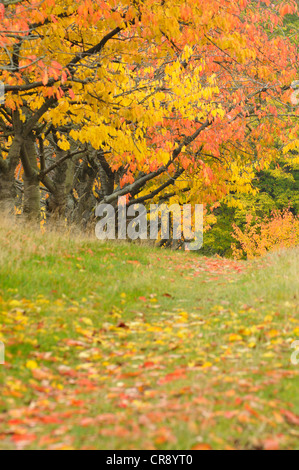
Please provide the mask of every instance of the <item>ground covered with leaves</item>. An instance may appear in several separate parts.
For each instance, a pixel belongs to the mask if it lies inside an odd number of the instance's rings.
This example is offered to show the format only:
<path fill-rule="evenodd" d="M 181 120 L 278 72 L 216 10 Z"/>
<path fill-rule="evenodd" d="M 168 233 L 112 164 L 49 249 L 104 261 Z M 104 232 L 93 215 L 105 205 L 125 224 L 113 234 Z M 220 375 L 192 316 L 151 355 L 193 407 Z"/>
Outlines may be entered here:
<path fill-rule="evenodd" d="M 299 250 L 293 250 L 269 256 L 259 261 L 239 262 L 217 258 L 206 258 L 194 253 L 176 253 L 127 244 L 108 244 L 77 238 L 68 233 L 60 236 L 50 233 L 43 235 L 4 226 L 0 230 L 0 339 L 6 346 L 6 364 L 0 366 L 0 449 L 284 449 L 299 449 L 299 365 L 291 364 L 292 342 L 299 339 L 298 276 Z"/>

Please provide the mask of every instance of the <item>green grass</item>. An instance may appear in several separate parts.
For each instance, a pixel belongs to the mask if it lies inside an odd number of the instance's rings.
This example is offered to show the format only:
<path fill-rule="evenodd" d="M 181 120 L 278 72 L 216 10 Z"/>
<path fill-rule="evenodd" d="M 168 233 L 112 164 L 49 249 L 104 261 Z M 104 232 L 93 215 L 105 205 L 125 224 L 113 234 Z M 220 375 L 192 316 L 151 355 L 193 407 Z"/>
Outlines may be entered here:
<path fill-rule="evenodd" d="M 189 449 L 202 443 L 216 449 L 298 448 L 299 400 L 299 366 L 291 363 L 291 343 L 299 337 L 298 301 L 299 296 L 298 277 L 299 249 L 281 252 L 253 262 L 235 262 L 217 258 L 209 259 L 193 253 L 173 252 L 133 244 L 105 243 L 67 233 L 42 235 L 32 230 L 9 225 L 4 222 L 0 230 L 0 338 L 6 345 L 6 365 L 0 367 L 0 448 Z"/>

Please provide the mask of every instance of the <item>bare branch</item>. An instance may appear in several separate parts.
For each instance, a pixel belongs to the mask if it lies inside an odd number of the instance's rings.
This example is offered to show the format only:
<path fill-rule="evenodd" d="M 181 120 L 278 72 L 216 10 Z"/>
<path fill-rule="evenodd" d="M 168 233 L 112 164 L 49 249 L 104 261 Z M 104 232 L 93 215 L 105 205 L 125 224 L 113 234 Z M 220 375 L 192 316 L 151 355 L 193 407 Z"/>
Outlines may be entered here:
<path fill-rule="evenodd" d="M 86 152 L 86 149 L 78 151 L 77 152 L 69 153 L 63 157 L 46 169 L 40 172 L 39 176 L 40 180 L 41 180 L 49 173 L 59 166 L 65 161 L 75 156 Z"/>
<path fill-rule="evenodd" d="M 133 200 L 128 203 L 128 207 L 135 204 L 142 203 L 150 199 L 151 199 L 157 195 L 169 186 L 174 185 L 176 180 L 184 173 L 184 169 L 180 169 L 175 173 L 174 177 L 168 180 L 158 188 L 147 195 Z"/>

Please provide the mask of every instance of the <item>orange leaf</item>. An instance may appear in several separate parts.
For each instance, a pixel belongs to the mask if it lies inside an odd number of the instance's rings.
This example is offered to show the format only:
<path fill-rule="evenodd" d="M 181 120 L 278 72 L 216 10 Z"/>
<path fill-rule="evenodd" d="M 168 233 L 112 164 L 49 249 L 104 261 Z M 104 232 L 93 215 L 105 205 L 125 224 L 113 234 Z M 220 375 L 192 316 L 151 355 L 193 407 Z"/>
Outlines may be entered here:
<path fill-rule="evenodd" d="M 48 73 L 46 69 L 45 71 L 42 78 L 42 82 L 45 87 L 48 83 Z"/>
<path fill-rule="evenodd" d="M 192 450 L 212 450 L 212 448 L 209 444 L 203 443 L 199 444 L 197 444 L 190 449 Z"/>

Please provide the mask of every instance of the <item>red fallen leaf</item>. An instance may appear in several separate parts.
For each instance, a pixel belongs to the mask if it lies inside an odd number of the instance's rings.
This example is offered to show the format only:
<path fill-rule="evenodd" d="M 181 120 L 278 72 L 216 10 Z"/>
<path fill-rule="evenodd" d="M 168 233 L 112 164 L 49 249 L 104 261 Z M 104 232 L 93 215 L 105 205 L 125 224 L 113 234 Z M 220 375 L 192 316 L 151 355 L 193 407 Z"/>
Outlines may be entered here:
<path fill-rule="evenodd" d="M 40 418 L 40 421 L 46 424 L 61 424 L 63 421 L 60 419 L 54 416 L 44 416 Z"/>
<path fill-rule="evenodd" d="M 252 415 L 258 418 L 260 416 L 259 413 L 256 412 L 251 406 L 246 403 L 245 405 L 245 409 Z"/>
<path fill-rule="evenodd" d="M 170 443 L 174 443 L 176 442 L 176 438 L 173 434 L 171 430 L 165 427 L 161 427 L 157 432 L 155 439 L 155 443 L 159 445 L 164 444 L 167 442 Z"/>
<path fill-rule="evenodd" d="M 136 260 L 129 260 L 128 259 L 127 264 L 140 265 L 140 262 Z"/>
<path fill-rule="evenodd" d="M 100 423 L 104 422 L 107 424 L 113 424 L 118 421 L 117 420 L 116 415 L 112 413 L 105 413 L 98 415 L 96 418 L 97 422 Z"/>
<path fill-rule="evenodd" d="M 138 298 L 140 299 L 138 300 L 142 300 L 140 301 L 146 302 L 147 301 L 146 297 L 142 296 Z"/>
<path fill-rule="evenodd" d="M 83 379 L 85 378 L 78 380 L 77 384 L 80 386 L 89 388 L 90 389 L 96 389 L 95 383 L 87 379 Z"/>
<path fill-rule="evenodd" d="M 155 365 L 155 363 L 150 361 L 148 361 L 144 363 L 142 367 L 144 368 L 148 368 L 156 366 Z"/>
<path fill-rule="evenodd" d="M 64 412 L 60 414 L 61 418 L 69 418 L 73 416 L 75 414 L 77 414 L 77 410 L 70 410 L 65 412 Z"/>
<path fill-rule="evenodd" d="M 272 438 L 268 439 L 264 442 L 264 450 L 272 451 L 275 450 L 279 450 L 279 443 L 278 439 L 273 438 L 271 439 Z"/>
<path fill-rule="evenodd" d="M 46 387 L 33 384 L 32 383 L 32 388 L 37 391 L 41 393 L 45 393 L 46 389 L 47 389 Z"/>
<path fill-rule="evenodd" d="M 162 297 L 172 298 L 172 295 L 171 295 L 167 293 L 166 293 L 162 295 L 164 296 Z"/>
<path fill-rule="evenodd" d="M 74 406 L 80 407 L 85 405 L 85 401 L 81 400 L 79 400 L 73 399 L 72 401 L 71 399 L 71 404 Z"/>
<path fill-rule="evenodd" d="M 33 371 L 32 369 L 32 374 L 35 379 L 40 380 L 45 380 L 49 379 L 50 375 L 50 373 L 47 369 L 47 371 L 40 369 L 34 369 Z"/>
<path fill-rule="evenodd" d="M 139 376 L 142 372 L 140 371 L 133 371 L 135 372 L 130 372 L 124 373 L 120 375 L 120 379 L 135 377 Z"/>
<path fill-rule="evenodd" d="M 80 426 L 85 427 L 87 427 L 95 424 L 95 418 L 87 417 L 83 418 L 82 419 L 80 422 Z"/>
<path fill-rule="evenodd" d="M 232 419 L 236 414 L 236 411 L 227 411 L 224 413 L 224 417 L 228 419 Z"/>
<path fill-rule="evenodd" d="M 118 405 L 118 407 L 123 408 L 127 408 L 128 404 L 127 406 L 127 403 L 123 402 L 120 402 Z"/>
<path fill-rule="evenodd" d="M 39 448 L 48 445 L 46 446 L 53 444 L 57 442 L 59 438 L 58 437 L 54 438 L 49 436 L 43 436 L 39 439 L 38 444 Z"/>
<path fill-rule="evenodd" d="M 19 419 L 12 419 L 10 420 L 6 423 L 10 426 L 18 425 L 22 425 L 24 423 L 23 420 Z"/>
<path fill-rule="evenodd" d="M 191 446 L 191 450 L 212 450 L 212 448 L 209 444 L 203 443 L 199 444 L 197 444 L 192 447 Z"/>
<path fill-rule="evenodd" d="M 118 395 L 121 400 L 126 400 L 130 398 L 130 396 L 125 393 L 122 393 L 118 394 Z"/>
<path fill-rule="evenodd" d="M 78 372 L 71 369 L 66 366 L 60 365 L 58 368 L 60 375 L 71 377 L 75 377 L 78 376 Z"/>
<path fill-rule="evenodd" d="M 168 383 L 174 381 L 172 380 L 177 380 L 186 378 L 186 375 L 185 370 L 179 369 L 171 373 L 167 374 L 166 376 L 162 377 L 158 380 L 158 384 L 160 385 Z"/>
<path fill-rule="evenodd" d="M 17 444 L 22 445 L 27 445 L 33 442 L 38 437 L 34 434 L 14 434 L 11 438 L 12 441 Z"/>
<path fill-rule="evenodd" d="M 281 409 L 280 411 L 281 413 L 285 418 L 288 423 L 297 426 L 299 426 L 299 416 L 295 414 L 288 410 Z"/>
<path fill-rule="evenodd" d="M 86 347 L 86 343 L 84 343 L 81 341 L 69 339 L 66 339 L 65 342 L 68 345 L 66 346 L 71 346 L 71 347 L 73 346 Z"/>
<path fill-rule="evenodd" d="M 119 322 L 117 326 L 118 328 L 122 328 L 129 329 L 129 327 L 123 322 Z"/>

